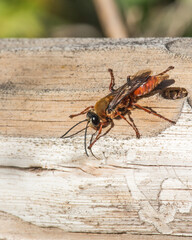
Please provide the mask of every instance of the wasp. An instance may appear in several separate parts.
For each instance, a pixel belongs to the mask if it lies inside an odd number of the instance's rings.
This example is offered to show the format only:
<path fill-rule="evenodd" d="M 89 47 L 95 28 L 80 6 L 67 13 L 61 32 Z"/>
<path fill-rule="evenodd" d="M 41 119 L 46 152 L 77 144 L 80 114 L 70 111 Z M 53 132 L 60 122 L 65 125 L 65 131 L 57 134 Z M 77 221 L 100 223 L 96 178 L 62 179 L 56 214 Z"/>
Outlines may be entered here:
<path fill-rule="evenodd" d="M 166 73 L 174 68 L 173 66 L 169 66 L 166 70 L 156 75 L 151 76 L 152 72 L 150 69 L 138 71 L 134 76 L 128 76 L 125 84 L 116 89 L 114 88 L 115 84 L 115 80 L 114 75 L 112 69 L 108 69 L 111 79 L 110 83 L 109 88 L 110 93 L 106 96 L 97 101 L 94 106 L 89 106 L 79 113 L 68 116 L 71 118 L 86 114 L 86 119 L 77 123 L 64 134 L 61 138 L 66 138 L 68 133 L 75 127 L 81 123 L 86 121 L 86 126 L 81 130 L 74 134 L 67 137 L 70 137 L 80 132 L 81 131 L 85 130 L 84 146 L 86 155 L 88 156 L 86 142 L 87 128 L 89 127 L 94 128 L 95 132 L 92 136 L 88 148 L 92 154 L 91 148 L 100 137 L 106 135 L 114 126 L 113 118 L 120 118 L 127 122 L 128 125 L 134 129 L 137 138 L 140 138 L 140 134 L 133 120 L 130 115 L 132 109 L 137 108 L 154 115 L 171 123 L 175 125 L 175 122 L 157 113 L 151 109 L 142 106 L 137 103 L 138 99 L 152 92 L 162 81 L 167 80 L 170 76 Z M 109 126 L 106 132 L 103 135 L 102 132 L 103 128 Z M 125 116 L 126 112 L 128 114 L 129 120 Z"/>

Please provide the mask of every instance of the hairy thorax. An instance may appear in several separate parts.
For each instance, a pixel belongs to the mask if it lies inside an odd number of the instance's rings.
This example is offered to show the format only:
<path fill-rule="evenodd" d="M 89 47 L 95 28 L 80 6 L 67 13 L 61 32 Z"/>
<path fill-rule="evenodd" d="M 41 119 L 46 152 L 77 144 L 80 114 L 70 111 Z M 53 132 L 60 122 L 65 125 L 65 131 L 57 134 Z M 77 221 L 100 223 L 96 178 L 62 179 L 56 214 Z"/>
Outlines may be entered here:
<path fill-rule="evenodd" d="M 115 96 L 110 95 L 108 96 L 107 96 L 103 98 L 96 102 L 95 106 L 94 107 L 96 113 L 100 118 L 102 121 L 106 121 L 107 113 L 106 111 L 109 104 L 114 97 Z"/>

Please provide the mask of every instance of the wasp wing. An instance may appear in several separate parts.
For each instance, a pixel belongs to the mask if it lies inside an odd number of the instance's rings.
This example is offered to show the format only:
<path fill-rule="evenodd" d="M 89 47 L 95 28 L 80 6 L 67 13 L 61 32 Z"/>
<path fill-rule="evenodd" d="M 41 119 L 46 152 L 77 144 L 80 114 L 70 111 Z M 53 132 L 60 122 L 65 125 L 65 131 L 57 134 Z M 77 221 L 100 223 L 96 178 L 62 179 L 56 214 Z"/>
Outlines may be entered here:
<path fill-rule="evenodd" d="M 122 100 L 133 92 L 143 84 L 147 81 L 148 77 L 151 75 L 152 71 L 148 69 L 147 70 L 143 70 L 139 71 L 134 75 L 130 77 L 130 81 L 127 83 L 123 85 L 112 93 L 115 96 L 108 106 L 107 110 L 110 111 L 114 110 L 118 105 L 119 104 L 120 104 Z"/>

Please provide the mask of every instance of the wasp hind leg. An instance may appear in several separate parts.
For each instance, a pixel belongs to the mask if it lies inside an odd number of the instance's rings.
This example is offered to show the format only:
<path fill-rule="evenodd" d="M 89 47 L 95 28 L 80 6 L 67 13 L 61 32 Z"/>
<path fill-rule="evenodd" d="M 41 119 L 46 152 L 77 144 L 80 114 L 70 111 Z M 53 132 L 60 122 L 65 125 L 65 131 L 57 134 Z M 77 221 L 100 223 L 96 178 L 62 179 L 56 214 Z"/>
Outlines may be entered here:
<path fill-rule="evenodd" d="M 176 124 L 176 122 L 164 117 L 164 116 L 161 115 L 155 112 L 150 109 L 143 107 L 136 103 L 133 103 L 134 106 L 140 109 L 145 111 L 146 112 L 154 115 L 167 121 L 173 124 Z"/>
<path fill-rule="evenodd" d="M 86 108 L 81 112 L 77 114 L 70 115 L 69 117 L 72 118 L 77 116 L 82 115 L 88 112 L 89 110 L 94 108 L 94 106 L 90 106 Z"/>
<path fill-rule="evenodd" d="M 167 72 L 175 68 L 173 66 L 169 66 L 166 70 L 154 76 L 159 76 L 163 75 Z"/>

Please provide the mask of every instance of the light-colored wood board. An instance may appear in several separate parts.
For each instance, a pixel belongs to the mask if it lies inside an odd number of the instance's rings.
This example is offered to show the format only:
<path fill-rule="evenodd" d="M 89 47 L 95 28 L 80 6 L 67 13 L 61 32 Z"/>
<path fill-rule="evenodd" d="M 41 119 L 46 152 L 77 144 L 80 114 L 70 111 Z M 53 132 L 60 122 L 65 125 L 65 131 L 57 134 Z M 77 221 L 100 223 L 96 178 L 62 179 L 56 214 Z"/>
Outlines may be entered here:
<path fill-rule="evenodd" d="M 102 234 L 80 233 L 68 233 L 56 228 L 44 228 L 36 226 L 32 224 L 27 223 L 23 221 L 18 218 L 0 211 L 0 239 L 29 240 L 34 240 L 38 239 L 45 240 L 43 239 L 50 240 L 54 239 L 61 240 L 59 239 L 76 240 L 113 240 L 162 240 L 166 239 L 173 240 L 190 240 L 192 237 L 184 237 L 155 235 L 121 234 Z"/>
<path fill-rule="evenodd" d="M 83 137 L 65 140 L 53 138 L 32 138 L 0 137 L 0 143 L 0 186 L 0 210 L 20 218 L 24 221 L 42 227 L 54 227 L 69 232 L 116 233 L 149 234 L 165 234 L 184 236 L 192 236 L 192 198 L 191 194 L 192 186 L 191 172 L 192 168 L 191 154 L 192 138 L 192 110 L 186 100 L 177 124 L 164 131 L 156 137 L 144 138 L 140 140 L 135 139 L 123 140 L 116 138 L 104 137 L 94 148 L 94 152 L 101 160 L 86 157 L 83 150 Z"/>
<path fill-rule="evenodd" d="M 0 82 L 0 200 L 0 234 L 0 238 L 17 239 L 35 239 L 38 233 L 41 239 L 55 235 L 58 239 L 64 236 L 68 239 L 133 239 L 138 237 L 130 234 L 139 234 L 142 239 L 168 239 L 177 239 L 177 236 L 192 236 L 192 180 L 191 176 L 192 166 L 192 122 L 191 97 L 191 39 L 126 39 L 122 40 L 84 39 L 76 39 L 0 40 L 0 67 L 1 71 Z M 111 133 L 98 141 L 93 148 L 93 152 L 99 158 L 87 157 L 84 152 L 84 139 L 82 135 L 67 139 L 59 138 L 65 131 L 82 118 L 70 120 L 68 115 L 79 111 L 86 106 L 94 104 L 98 99 L 108 93 L 109 75 L 106 68 L 113 68 L 118 86 L 124 83 L 127 75 L 132 74 L 141 69 L 150 68 L 156 73 L 161 71 L 171 64 L 176 68 L 169 74 L 175 81 L 175 86 L 181 86 L 187 88 L 189 95 L 187 99 L 172 101 L 163 99 L 157 94 L 149 98 L 143 99 L 141 103 L 150 107 L 169 118 L 177 120 L 176 125 L 170 125 L 165 122 L 146 113 L 134 110 L 132 115 L 142 135 L 141 139 L 135 139 L 133 132 L 124 122 L 117 120 Z M 9 224 L 13 226 L 6 229 Z"/>
<path fill-rule="evenodd" d="M 182 113 L 177 123 L 164 131 L 156 137 L 152 137 L 137 139 L 121 139 L 117 136 L 112 138 L 108 136 L 103 137 L 94 145 L 93 150 L 96 156 L 102 160 L 102 164 L 117 165 L 124 167 L 132 165 L 161 166 L 168 166 L 172 167 L 177 166 L 192 166 L 191 155 L 192 127 L 192 115 L 191 108 L 186 100 L 182 110 Z M 0 139 L 1 143 L 0 154 L 0 165 L 5 167 L 14 166 L 23 168 L 34 167 L 39 167 L 51 169 L 61 167 L 77 167 L 88 164 L 98 164 L 97 160 L 91 156 L 87 158 L 84 152 L 84 136 L 76 136 L 72 138 L 65 139 L 55 138 L 36 138 L 14 137 L 9 137 L 1 136 Z"/>
<path fill-rule="evenodd" d="M 96 39 L 50 39 L 28 40 L 0 40 L 0 69 L 1 73 L 0 80 L 0 131 L 1 135 L 17 136 L 40 137 L 59 137 L 71 126 L 75 123 L 84 118 L 84 116 L 76 118 L 72 120 L 68 117 L 71 113 L 76 113 L 90 105 L 94 105 L 97 100 L 109 93 L 108 89 L 110 78 L 107 68 L 113 68 L 116 80 L 116 85 L 119 86 L 125 83 L 127 75 L 131 75 L 142 69 L 150 68 L 156 73 L 163 71 L 169 66 L 172 65 L 176 68 L 170 72 L 170 78 L 175 80 L 175 86 L 179 86 L 187 88 L 190 97 L 192 85 L 191 82 L 191 70 L 192 62 L 190 53 L 191 39 L 178 39 L 166 38 L 164 39 L 126 39 L 122 40 Z M 142 136 L 152 136 L 156 135 L 170 125 L 168 122 L 138 110 L 134 110 L 132 116 Z M 178 118 L 182 106 L 183 100 L 173 101 L 162 99 L 158 93 L 152 97 L 143 99 L 140 103 L 146 106 L 155 108 L 153 109 L 168 118 L 175 120 Z M 126 122 L 119 121 L 115 121 L 115 128 L 111 131 L 109 135 L 122 137 L 126 132 L 126 136 L 132 137 L 136 135 L 131 128 L 127 128 Z M 182 44 L 186 47 L 182 55 Z"/>

